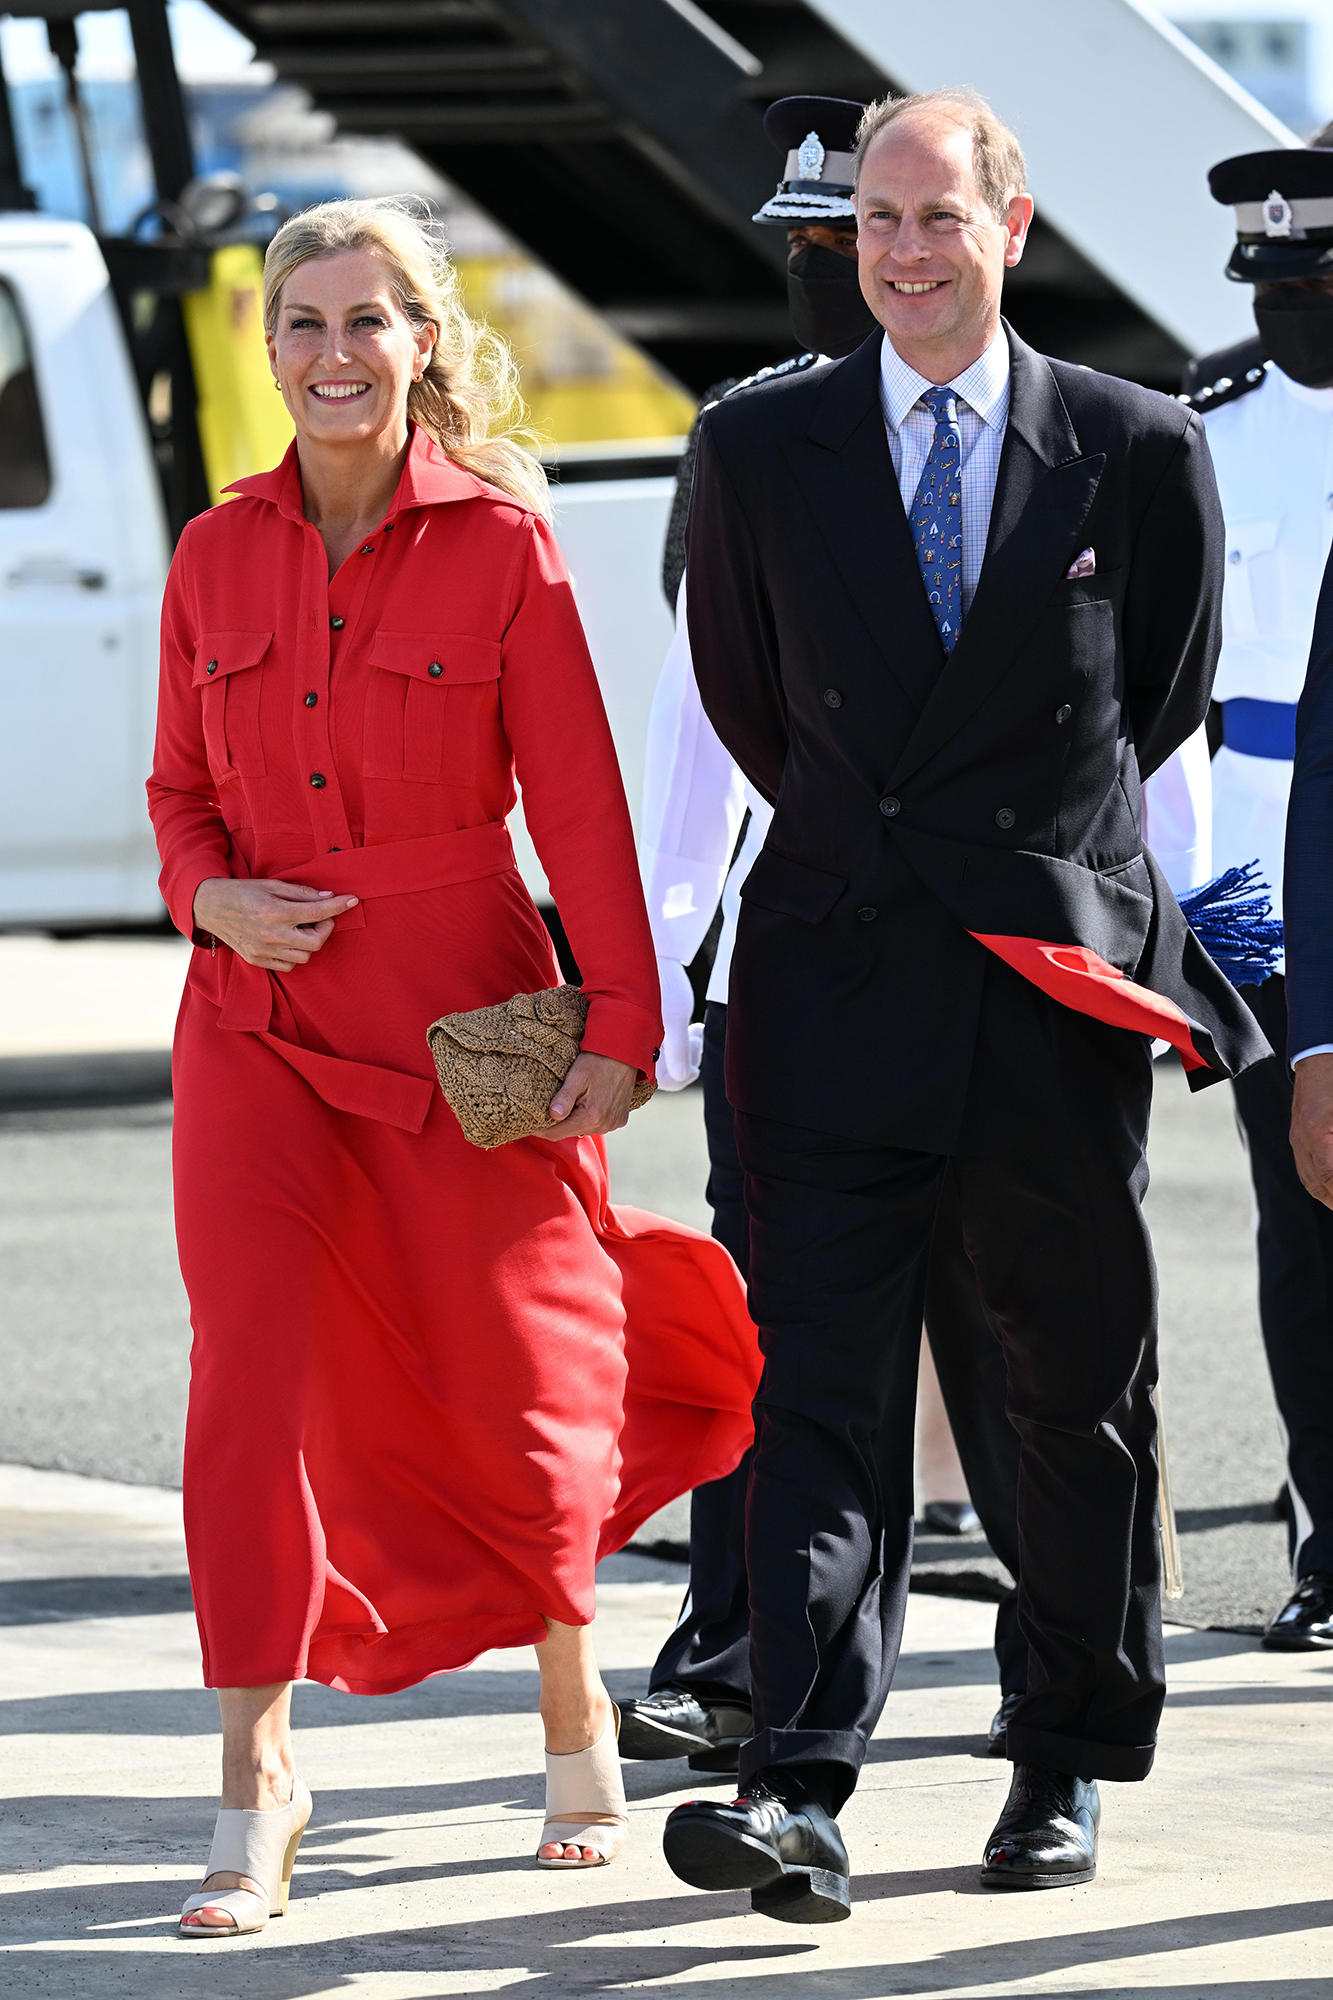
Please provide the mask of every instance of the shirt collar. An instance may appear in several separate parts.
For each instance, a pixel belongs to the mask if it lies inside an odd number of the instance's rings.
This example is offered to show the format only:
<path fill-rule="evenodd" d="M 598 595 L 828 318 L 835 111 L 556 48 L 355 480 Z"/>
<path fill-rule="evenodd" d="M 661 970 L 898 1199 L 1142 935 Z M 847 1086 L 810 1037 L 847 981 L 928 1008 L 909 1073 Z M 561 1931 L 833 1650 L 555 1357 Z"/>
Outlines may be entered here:
<path fill-rule="evenodd" d="M 1269 373 L 1277 378 L 1285 392 L 1296 401 L 1324 411 L 1333 408 L 1333 388 L 1314 388 L 1298 383 L 1281 371 L 1274 362 Z"/>
<path fill-rule="evenodd" d="M 495 489 L 451 460 L 420 425 L 414 425 L 408 454 L 397 488 L 384 518 L 391 521 L 403 508 L 430 505 L 491 494 Z M 279 464 L 270 471 L 237 480 L 222 491 L 273 502 L 284 517 L 305 521 L 296 442 L 294 438 Z"/>
<path fill-rule="evenodd" d="M 948 384 L 991 429 L 1002 432 L 1007 419 L 1010 381 L 1010 350 L 1004 330 L 1002 326 L 981 356 Z M 909 412 L 933 384 L 905 362 L 894 349 L 886 333 L 882 346 L 881 365 L 881 398 L 887 423 L 897 433 Z"/>

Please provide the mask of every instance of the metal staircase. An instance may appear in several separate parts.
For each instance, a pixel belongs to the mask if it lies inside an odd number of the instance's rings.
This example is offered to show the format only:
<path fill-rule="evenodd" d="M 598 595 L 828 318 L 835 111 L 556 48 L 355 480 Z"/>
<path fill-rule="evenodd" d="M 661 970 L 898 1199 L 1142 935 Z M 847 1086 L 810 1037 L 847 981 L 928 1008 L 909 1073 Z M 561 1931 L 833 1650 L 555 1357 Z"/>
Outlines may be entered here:
<path fill-rule="evenodd" d="M 775 97 L 808 90 L 865 99 L 890 89 L 919 87 L 921 23 L 901 0 L 706 0 L 387 0 L 212 0 L 284 79 L 299 85 L 348 132 L 391 134 L 414 146 L 597 309 L 694 391 L 790 353 L 780 232 L 748 221 L 773 186 L 780 163 L 762 133 L 762 111 Z M 1173 390 L 1192 343 L 1190 331 L 1160 311 L 1152 291 L 1089 255 L 1077 205 L 1064 204 L 1054 227 L 1037 184 L 1038 218 L 1026 257 L 1009 284 L 1006 307 L 1021 333 L 1043 350 Z M 1099 69 L 1079 60 L 1078 23 L 1110 8 L 1142 18 L 1129 0 L 1015 0 L 1023 21 L 986 3 L 979 26 L 953 41 L 963 53 L 959 79 L 994 91 L 999 109 L 1007 109 L 987 37 L 1020 36 L 1043 13 L 1076 87 L 1086 96 L 1089 127 L 1100 134 Z M 1117 160 L 1107 160 L 1099 199 L 1124 207 L 1136 193 L 1116 186 Z M 1138 192 L 1173 207 L 1178 191 L 1149 185 Z M 1254 127 L 1254 146 L 1275 143 L 1271 125 Z M 1198 134 L 1200 184 L 1211 137 Z M 1033 117 L 1025 100 L 1024 140 Z"/>

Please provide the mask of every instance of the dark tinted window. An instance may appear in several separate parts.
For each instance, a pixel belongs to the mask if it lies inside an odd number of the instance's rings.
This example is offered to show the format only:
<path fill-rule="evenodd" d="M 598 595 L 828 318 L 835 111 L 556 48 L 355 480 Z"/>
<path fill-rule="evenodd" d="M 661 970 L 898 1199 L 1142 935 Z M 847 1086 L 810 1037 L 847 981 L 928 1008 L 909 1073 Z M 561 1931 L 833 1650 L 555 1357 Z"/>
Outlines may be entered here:
<path fill-rule="evenodd" d="M 25 508 L 38 506 L 48 498 L 51 483 L 49 462 L 29 343 L 18 305 L 11 287 L 0 279 L 0 508 Z"/>

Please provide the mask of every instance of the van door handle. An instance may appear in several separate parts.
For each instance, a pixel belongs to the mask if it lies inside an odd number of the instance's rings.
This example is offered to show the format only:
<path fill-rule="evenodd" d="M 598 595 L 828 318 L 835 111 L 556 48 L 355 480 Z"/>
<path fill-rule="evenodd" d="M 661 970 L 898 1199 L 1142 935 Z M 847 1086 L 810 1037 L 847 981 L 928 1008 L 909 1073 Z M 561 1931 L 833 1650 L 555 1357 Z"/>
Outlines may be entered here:
<path fill-rule="evenodd" d="M 39 587 L 76 588 L 88 591 L 100 591 L 107 586 L 107 577 L 104 571 L 76 565 L 64 557 L 40 555 L 26 558 L 6 574 L 5 583 L 10 588 Z"/>

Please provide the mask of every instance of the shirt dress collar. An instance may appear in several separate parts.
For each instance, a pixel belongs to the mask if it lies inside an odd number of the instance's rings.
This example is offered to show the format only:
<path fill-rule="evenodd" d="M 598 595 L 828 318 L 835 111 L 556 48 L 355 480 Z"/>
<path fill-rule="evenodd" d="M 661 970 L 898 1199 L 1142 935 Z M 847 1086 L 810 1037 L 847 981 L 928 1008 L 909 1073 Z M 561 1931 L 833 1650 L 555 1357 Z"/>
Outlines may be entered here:
<path fill-rule="evenodd" d="M 494 491 L 482 480 L 455 463 L 418 424 L 413 426 L 408 455 L 395 493 L 384 518 L 389 522 L 404 508 L 437 504 L 488 495 Z M 233 482 L 222 491 L 272 502 L 283 516 L 303 524 L 305 520 L 296 443 L 294 438 L 279 464 L 271 470 Z"/>

